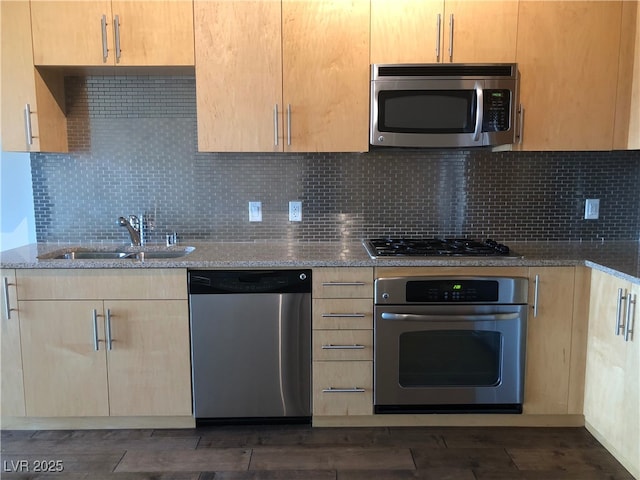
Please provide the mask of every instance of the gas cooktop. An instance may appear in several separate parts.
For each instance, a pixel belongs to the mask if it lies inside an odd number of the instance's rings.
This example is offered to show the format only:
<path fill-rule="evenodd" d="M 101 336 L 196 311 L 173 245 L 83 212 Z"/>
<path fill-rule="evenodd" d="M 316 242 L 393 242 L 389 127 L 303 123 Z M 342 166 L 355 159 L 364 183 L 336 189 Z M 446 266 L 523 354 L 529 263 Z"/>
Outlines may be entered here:
<path fill-rule="evenodd" d="M 411 238 L 383 238 L 364 240 L 363 244 L 371 258 L 390 257 L 431 257 L 435 256 L 458 257 L 464 256 L 481 257 L 506 257 L 514 255 L 507 246 L 488 239 L 483 241 L 467 239 Z"/>

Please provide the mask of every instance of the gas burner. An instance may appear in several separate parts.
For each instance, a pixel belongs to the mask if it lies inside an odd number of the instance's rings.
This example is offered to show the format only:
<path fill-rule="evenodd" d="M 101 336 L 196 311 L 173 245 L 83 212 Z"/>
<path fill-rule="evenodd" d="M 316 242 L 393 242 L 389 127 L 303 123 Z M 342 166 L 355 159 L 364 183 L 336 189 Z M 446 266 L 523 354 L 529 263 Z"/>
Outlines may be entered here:
<path fill-rule="evenodd" d="M 476 257 L 497 256 L 509 256 L 511 252 L 507 246 L 490 239 L 482 241 L 467 239 L 442 239 L 434 238 L 430 239 L 416 238 L 382 238 L 380 239 L 372 239 L 363 241 L 363 245 L 372 258 L 385 257 L 400 257 L 404 256 L 417 257 L 448 256 L 472 256 Z"/>

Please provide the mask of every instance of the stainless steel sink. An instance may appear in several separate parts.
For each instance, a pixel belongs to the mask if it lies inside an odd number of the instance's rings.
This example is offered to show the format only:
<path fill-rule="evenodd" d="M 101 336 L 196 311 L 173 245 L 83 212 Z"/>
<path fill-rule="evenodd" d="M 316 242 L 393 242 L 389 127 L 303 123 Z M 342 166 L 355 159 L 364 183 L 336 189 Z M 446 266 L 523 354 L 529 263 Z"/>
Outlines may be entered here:
<path fill-rule="evenodd" d="M 125 260 L 129 259 L 133 260 L 162 259 L 180 258 L 188 255 L 194 251 L 195 247 L 189 246 L 184 247 L 172 248 L 165 249 L 156 247 L 149 247 L 149 249 L 130 251 L 116 250 L 118 251 L 79 249 L 72 249 L 59 250 L 37 257 L 42 260 Z"/>

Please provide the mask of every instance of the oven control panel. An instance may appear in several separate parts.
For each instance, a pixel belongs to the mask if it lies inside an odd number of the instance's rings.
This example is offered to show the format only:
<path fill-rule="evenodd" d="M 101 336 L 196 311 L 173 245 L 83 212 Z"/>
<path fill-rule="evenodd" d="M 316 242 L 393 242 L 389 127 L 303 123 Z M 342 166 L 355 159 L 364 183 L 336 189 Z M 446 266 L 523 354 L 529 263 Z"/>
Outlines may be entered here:
<path fill-rule="evenodd" d="M 393 278 L 380 278 L 375 280 L 375 304 L 425 304 L 476 303 L 490 304 L 494 303 L 519 304 L 527 303 L 528 280 L 524 278 L 484 277 L 397 277 Z"/>
<path fill-rule="evenodd" d="M 423 280 L 419 281 L 407 281 L 406 286 L 406 302 L 414 302 L 423 303 L 462 302 L 494 302 L 498 300 L 498 282 L 493 280 Z"/>

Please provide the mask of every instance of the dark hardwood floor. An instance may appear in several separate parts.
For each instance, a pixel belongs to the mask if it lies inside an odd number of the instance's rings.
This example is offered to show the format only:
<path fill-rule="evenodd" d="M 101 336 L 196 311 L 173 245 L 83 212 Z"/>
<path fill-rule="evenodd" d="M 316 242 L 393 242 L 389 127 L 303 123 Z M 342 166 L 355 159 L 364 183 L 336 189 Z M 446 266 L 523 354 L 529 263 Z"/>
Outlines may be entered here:
<path fill-rule="evenodd" d="M 288 426 L 217 426 L 178 430 L 84 430 L 62 431 L 2 431 L 1 478 L 16 479 L 163 480 L 379 480 L 422 479 L 445 480 L 597 480 L 603 479 L 632 480 L 631 476 L 584 428 L 312 428 L 307 426 L 292 425 Z M 64 469 L 58 473 L 35 472 L 48 469 Z"/>

